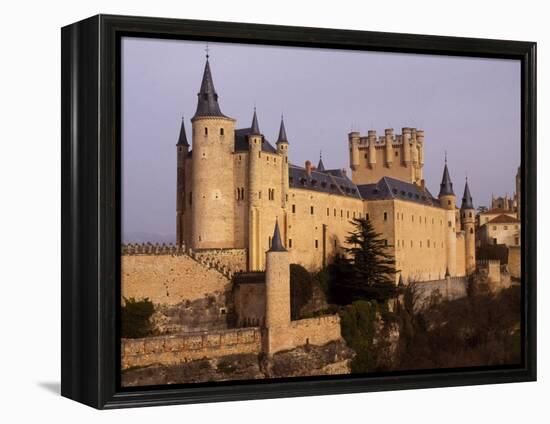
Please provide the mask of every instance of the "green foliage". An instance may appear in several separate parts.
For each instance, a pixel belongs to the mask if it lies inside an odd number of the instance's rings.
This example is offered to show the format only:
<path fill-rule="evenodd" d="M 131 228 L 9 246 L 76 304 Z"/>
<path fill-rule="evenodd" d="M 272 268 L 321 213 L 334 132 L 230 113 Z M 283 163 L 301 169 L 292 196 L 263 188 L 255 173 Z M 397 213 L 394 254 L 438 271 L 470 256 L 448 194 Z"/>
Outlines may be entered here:
<path fill-rule="evenodd" d="M 381 364 L 380 358 L 384 357 L 383 349 L 387 347 L 385 344 L 375 343 L 377 328 L 384 324 L 379 318 L 382 306 L 375 301 L 370 301 L 358 300 L 340 310 L 342 336 L 346 342 L 357 354 L 351 362 L 351 369 L 352 373 L 364 373 L 371 372 L 381 369 Z"/>
<path fill-rule="evenodd" d="M 368 219 L 360 218 L 354 218 L 350 222 L 354 225 L 354 229 L 345 240 L 349 247 L 344 249 L 346 255 L 337 255 L 329 268 L 329 292 L 331 301 L 341 304 L 348 304 L 359 299 L 374 300 L 383 303 L 396 295 L 395 276 L 396 272 L 394 256 L 389 252 L 384 240 L 380 238 L 380 234 L 375 232 L 373 227 Z"/>
<path fill-rule="evenodd" d="M 121 310 L 121 334 L 122 338 L 140 338 L 150 336 L 152 333 L 152 324 L 149 320 L 154 312 L 154 304 L 147 298 L 141 300 L 137 300 L 133 298 L 124 298 L 125 303 Z"/>
<path fill-rule="evenodd" d="M 313 292 L 313 279 L 310 273 L 302 266 L 298 264 L 290 264 L 290 285 L 291 307 L 291 315 L 292 319 L 298 319 L 300 316 L 300 311 L 304 305 L 305 305 L 311 300 Z"/>

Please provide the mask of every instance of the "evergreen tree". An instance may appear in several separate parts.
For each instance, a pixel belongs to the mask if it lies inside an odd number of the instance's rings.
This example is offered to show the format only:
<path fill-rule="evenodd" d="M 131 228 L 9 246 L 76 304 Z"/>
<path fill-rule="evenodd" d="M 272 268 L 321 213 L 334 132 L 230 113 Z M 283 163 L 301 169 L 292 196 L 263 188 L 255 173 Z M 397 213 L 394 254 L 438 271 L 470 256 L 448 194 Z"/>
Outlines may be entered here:
<path fill-rule="evenodd" d="M 348 234 L 345 241 L 349 247 L 344 248 L 345 254 L 336 257 L 331 270 L 333 285 L 333 300 L 338 303 L 348 303 L 360 299 L 375 300 L 383 302 L 396 295 L 397 291 L 395 284 L 395 261 L 392 254 L 388 250 L 385 240 L 380 238 L 380 234 L 376 232 L 368 219 L 360 218 L 355 218 L 350 221 L 355 227 L 353 231 Z"/>

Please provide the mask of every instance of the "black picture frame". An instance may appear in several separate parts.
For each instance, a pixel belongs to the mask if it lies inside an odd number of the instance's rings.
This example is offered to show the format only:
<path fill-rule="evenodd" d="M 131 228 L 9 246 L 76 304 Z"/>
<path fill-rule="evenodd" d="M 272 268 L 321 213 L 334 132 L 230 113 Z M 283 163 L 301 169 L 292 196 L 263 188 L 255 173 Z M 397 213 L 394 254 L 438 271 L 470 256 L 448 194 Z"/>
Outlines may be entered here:
<path fill-rule="evenodd" d="M 190 20 L 98 15 L 62 28 L 62 93 L 62 141 L 62 358 L 61 395 L 96 408 L 112 408 L 331 394 L 404 389 L 536 381 L 536 42 L 526 42 L 280 26 Z M 118 334 L 118 309 L 120 294 L 120 38 L 126 35 L 157 38 L 236 42 L 240 43 L 463 56 L 517 59 L 521 61 L 521 115 L 522 275 L 522 365 L 515 367 L 494 367 L 380 374 L 369 376 L 341 376 L 326 378 L 292 379 L 130 389 L 121 389 L 119 380 L 120 342 Z"/>

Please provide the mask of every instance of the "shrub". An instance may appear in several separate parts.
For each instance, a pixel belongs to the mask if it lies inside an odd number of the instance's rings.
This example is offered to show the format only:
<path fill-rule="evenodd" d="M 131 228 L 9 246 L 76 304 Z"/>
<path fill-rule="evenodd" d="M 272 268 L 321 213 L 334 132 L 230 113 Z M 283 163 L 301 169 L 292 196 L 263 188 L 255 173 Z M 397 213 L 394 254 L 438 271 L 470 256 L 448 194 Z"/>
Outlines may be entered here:
<path fill-rule="evenodd" d="M 290 264 L 290 285 L 291 307 L 291 315 L 292 319 L 298 319 L 300 315 L 300 311 L 304 305 L 305 305 L 311 300 L 313 291 L 313 280 L 311 275 L 303 266 L 296 264 Z"/>
<path fill-rule="evenodd" d="M 151 317 L 154 312 L 154 305 L 148 298 L 137 300 L 133 298 L 124 298 L 125 303 L 121 310 L 121 334 L 122 338 L 140 338 L 150 336 L 152 333 L 152 324 L 150 320 Z"/>

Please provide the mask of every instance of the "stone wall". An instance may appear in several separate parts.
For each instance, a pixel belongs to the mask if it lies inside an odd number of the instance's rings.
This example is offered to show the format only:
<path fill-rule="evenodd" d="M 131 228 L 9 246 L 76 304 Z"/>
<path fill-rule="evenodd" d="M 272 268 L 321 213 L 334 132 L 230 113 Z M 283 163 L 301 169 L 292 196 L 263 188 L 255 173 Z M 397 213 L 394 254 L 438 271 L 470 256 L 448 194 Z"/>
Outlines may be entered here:
<path fill-rule="evenodd" d="M 166 365 L 173 365 L 206 357 L 213 358 L 235 354 L 244 354 L 248 353 L 259 354 L 261 349 L 261 330 L 256 327 L 244 329 L 236 329 L 213 332 L 205 332 L 189 333 L 181 335 L 156 337 L 140 339 L 122 339 L 122 370 L 134 367 L 148 366 L 153 364 Z"/>
<path fill-rule="evenodd" d="M 418 306 L 421 307 L 425 306 L 429 300 L 430 296 L 438 292 L 444 300 L 453 300 L 467 296 L 468 280 L 466 277 L 450 277 L 443 279 L 414 283 L 415 288 L 418 298 Z"/>
<path fill-rule="evenodd" d="M 165 304 L 174 305 L 188 300 L 190 301 L 206 297 L 211 294 L 218 294 L 227 292 L 230 288 L 230 281 L 227 276 L 223 274 L 216 269 L 199 262 L 188 255 L 152 254 L 122 254 L 121 259 L 121 283 L 122 297 L 139 299 L 148 297 L 154 304 Z"/>
<path fill-rule="evenodd" d="M 232 273 L 246 270 L 247 266 L 247 255 L 245 249 L 202 249 L 193 251 L 196 259 L 202 262 L 214 263 L 219 267 L 224 267 Z"/>
<path fill-rule="evenodd" d="M 510 275 L 514 278 L 521 278 L 521 246 L 508 246 L 508 268 Z"/>
<path fill-rule="evenodd" d="M 329 315 L 313 318 L 291 321 L 290 330 L 292 337 L 292 343 L 294 347 L 310 344 L 321 346 L 332 341 L 337 341 L 341 339 L 341 335 L 340 318 L 336 313 L 335 315 Z"/>

